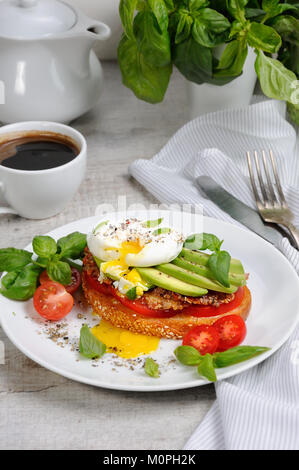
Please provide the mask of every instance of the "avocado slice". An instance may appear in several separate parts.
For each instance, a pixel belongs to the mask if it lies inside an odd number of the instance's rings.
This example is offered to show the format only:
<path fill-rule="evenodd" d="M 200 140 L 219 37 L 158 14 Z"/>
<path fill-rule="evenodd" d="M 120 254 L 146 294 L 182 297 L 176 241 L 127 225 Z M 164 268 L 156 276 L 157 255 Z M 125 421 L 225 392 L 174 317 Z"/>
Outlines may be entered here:
<path fill-rule="evenodd" d="M 206 266 L 208 262 L 210 256 L 209 254 L 198 251 L 191 250 L 186 248 L 183 248 L 179 256 L 185 258 L 186 260 L 199 265 Z M 239 274 L 243 274 L 245 273 L 244 268 L 240 260 L 232 258 L 231 257 L 230 272 L 232 273 Z"/>
<path fill-rule="evenodd" d="M 167 274 L 163 273 L 159 270 L 155 268 L 136 268 L 139 273 L 143 279 L 150 283 L 162 288 L 184 295 L 194 297 L 198 297 L 204 295 L 208 292 L 207 289 L 199 287 L 195 285 L 189 284 Z"/>
<path fill-rule="evenodd" d="M 215 281 L 215 279 L 211 271 L 208 267 L 193 263 L 184 259 L 185 258 L 178 257 L 172 261 L 172 265 L 173 264 L 184 269 L 195 273 Z M 238 286 L 242 286 L 246 284 L 245 274 L 236 274 L 229 272 L 229 280 L 231 284 Z"/>
<path fill-rule="evenodd" d="M 174 277 L 189 284 L 191 284 L 207 289 L 220 292 L 229 293 L 233 293 L 237 291 L 237 287 L 232 285 L 232 286 L 228 288 L 223 286 L 218 281 L 214 281 L 210 279 L 200 275 L 184 269 L 180 267 L 170 263 L 165 264 L 159 265 L 158 264 L 157 269 L 164 273 Z"/>

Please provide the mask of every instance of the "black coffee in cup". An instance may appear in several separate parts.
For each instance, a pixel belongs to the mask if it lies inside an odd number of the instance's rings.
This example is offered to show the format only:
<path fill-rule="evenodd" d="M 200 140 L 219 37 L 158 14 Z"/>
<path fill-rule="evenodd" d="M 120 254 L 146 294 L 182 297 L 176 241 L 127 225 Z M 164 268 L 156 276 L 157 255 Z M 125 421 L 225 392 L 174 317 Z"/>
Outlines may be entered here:
<path fill-rule="evenodd" d="M 1 136 L 0 145 L 0 165 L 9 168 L 18 170 L 31 171 L 45 170 L 61 166 L 73 160 L 80 152 L 77 143 L 68 136 L 52 132 L 40 131 L 22 131 Z"/>

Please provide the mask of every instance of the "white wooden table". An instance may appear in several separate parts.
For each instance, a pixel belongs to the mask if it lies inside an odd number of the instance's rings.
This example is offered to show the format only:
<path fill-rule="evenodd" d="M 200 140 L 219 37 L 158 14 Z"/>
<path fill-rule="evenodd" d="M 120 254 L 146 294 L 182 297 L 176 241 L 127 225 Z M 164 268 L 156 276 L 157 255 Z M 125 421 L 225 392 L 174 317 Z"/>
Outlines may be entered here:
<path fill-rule="evenodd" d="M 5 364 L 0 366 L 0 449 L 181 449 L 188 438 L 207 412 L 215 398 L 213 385 L 181 391 L 154 393 L 135 393 L 106 390 L 77 383 L 59 376 L 37 365 L 16 349 L 6 337 L 0 327 L 0 339 L 5 345 Z M 0 215 L 0 247 L 14 246 L 23 247 L 31 241 L 34 235 L 44 233 L 73 220 L 93 215 L 97 205 L 104 202 L 115 204 L 117 196 L 126 194 L 128 203 L 141 202 L 147 204 L 157 201 L 127 175 L 128 164 L 138 158 L 149 158 L 163 146 L 175 131 L 188 120 L 187 96 L 183 79 L 176 73 L 163 104 L 154 106 L 137 100 L 131 92 L 122 86 L 117 63 L 107 62 L 104 66 L 106 81 L 105 91 L 98 107 L 72 124 L 86 136 L 88 144 L 88 168 L 85 180 L 71 204 L 58 216 L 42 221 L 32 221 L 10 215 Z"/>

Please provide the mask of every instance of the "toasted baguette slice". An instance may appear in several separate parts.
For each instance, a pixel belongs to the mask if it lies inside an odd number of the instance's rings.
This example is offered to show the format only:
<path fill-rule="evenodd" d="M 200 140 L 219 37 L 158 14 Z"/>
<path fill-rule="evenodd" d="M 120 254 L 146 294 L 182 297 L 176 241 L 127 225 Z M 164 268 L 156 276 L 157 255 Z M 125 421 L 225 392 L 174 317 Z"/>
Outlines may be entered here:
<path fill-rule="evenodd" d="M 226 313 L 217 316 L 209 317 L 196 317 L 181 313 L 169 318 L 152 318 L 142 316 L 134 312 L 122 304 L 116 298 L 101 293 L 91 288 L 86 282 L 84 271 L 83 270 L 82 281 L 82 285 L 86 298 L 92 307 L 95 313 L 115 326 L 129 330 L 136 333 L 152 336 L 174 339 L 180 339 L 194 326 L 205 324 L 211 325 L 221 317 L 232 314 L 239 315 L 245 320 L 248 316 L 251 304 L 251 295 L 249 290 L 245 285 L 244 290 L 244 296 L 241 304 L 234 309 Z"/>

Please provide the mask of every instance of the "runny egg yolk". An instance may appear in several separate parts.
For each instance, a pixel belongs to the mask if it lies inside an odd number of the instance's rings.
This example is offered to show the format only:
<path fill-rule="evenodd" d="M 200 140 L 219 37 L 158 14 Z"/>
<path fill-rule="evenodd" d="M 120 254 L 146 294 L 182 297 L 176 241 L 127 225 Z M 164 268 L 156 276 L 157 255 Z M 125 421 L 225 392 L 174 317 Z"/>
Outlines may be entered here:
<path fill-rule="evenodd" d="M 159 344 L 159 338 L 151 336 L 147 336 L 140 334 L 133 333 L 125 329 L 115 327 L 105 320 L 101 320 L 100 324 L 92 328 L 92 333 L 102 342 L 106 345 L 107 351 L 115 354 L 123 358 L 134 358 L 141 355 L 150 353 L 156 350 Z"/>
<path fill-rule="evenodd" d="M 127 254 L 138 254 L 143 248 L 139 242 L 127 241 L 129 242 L 123 242 L 121 247 L 119 250 L 119 258 L 114 260 L 105 262 L 101 264 L 101 271 L 108 274 L 117 276 L 115 279 L 125 277 L 126 280 L 135 285 L 142 282 L 141 277 L 135 268 L 129 270 L 129 267 L 126 262 L 126 258 Z M 137 295 L 142 295 L 144 290 L 140 287 L 137 287 Z M 130 287 L 128 284 L 128 290 Z"/>

